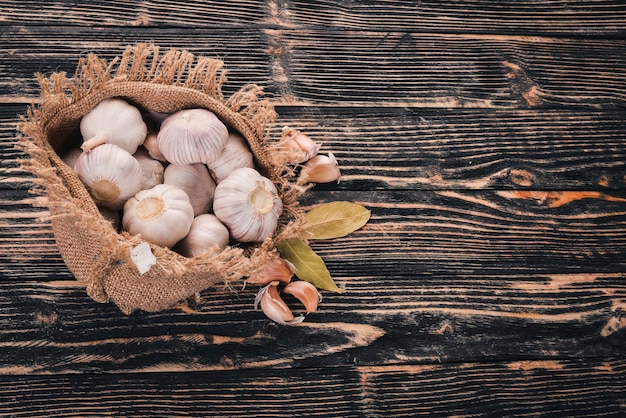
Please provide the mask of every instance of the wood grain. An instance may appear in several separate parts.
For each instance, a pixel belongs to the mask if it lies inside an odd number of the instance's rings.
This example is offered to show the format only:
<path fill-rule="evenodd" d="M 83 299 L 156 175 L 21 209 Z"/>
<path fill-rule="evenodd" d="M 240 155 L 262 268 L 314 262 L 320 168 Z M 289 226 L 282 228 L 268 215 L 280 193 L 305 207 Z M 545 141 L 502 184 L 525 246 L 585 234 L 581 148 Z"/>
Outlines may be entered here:
<path fill-rule="evenodd" d="M 623 108 L 626 98 L 621 87 L 626 76 L 625 42 L 620 40 L 533 38 L 444 34 L 418 34 L 394 32 L 266 30 L 262 31 L 197 29 L 194 33 L 196 43 L 191 47 L 177 29 L 164 29 L 155 34 L 140 28 L 120 29 L 115 28 L 75 29 L 69 32 L 47 27 L 32 27 L 17 29 L 10 27 L 0 35 L 0 50 L 6 57 L 6 78 L 12 81 L 0 86 L 0 96 L 12 101 L 36 98 L 39 90 L 32 73 L 62 70 L 73 73 L 78 57 L 88 52 L 96 52 L 107 58 L 119 55 L 126 44 L 144 41 L 156 42 L 164 47 L 185 47 L 198 54 L 225 59 L 231 71 L 231 90 L 249 82 L 259 83 L 279 103 L 290 105 L 375 106 L 393 106 L 427 108 L 552 108 L 573 107 L 603 109 Z"/>
<path fill-rule="evenodd" d="M 270 0 L 265 2 L 243 1 L 225 3 L 218 1 L 145 1 L 138 5 L 131 1 L 85 1 L 78 3 L 69 1 L 25 2 L 10 1 L 4 3 L 2 24 L 21 25 L 110 26 L 175 27 L 219 26 L 236 27 L 267 26 L 287 28 L 325 27 L 370 30 L 518 34 L 533 34 L 601 36 L 619 36 L 623 34 L 626 20 L 626 9 L 621 1 L 580 1 L 576 2 L 510 1 L 467 0 L 444 5 L 436 1 L 405 2 L 396 0 L 370 1 L 296 1 Z"/>
<path fill-rule="evenodd" d="M 326 416 L 340 417 L 405 416 L 531 416 L 560 415 L 573 417 L 594 416 L 619 417 L 625 408 L 622 382 L 626 377 L 624 359 L 593 360 L 583 361 L 574 360 L 503 362 L 487 364 L 464 363 L 447 365 L 348 367 L 328 369 L 312 368 L 186 373 L 183 379 L 178 373 L 165 373 L 28 376 L 16 378 L 0 378 L 4 388 L 0 396 L 0 413 L 16 416 L 59 415 L 70 417 L 101 415 L 166 416 L 301 416 L 305 417 Z"/>
<path fill-rule="evenodd" d="M 0 385 L 0 416 L 331 416 L 352 417 L 407 416 L 624 416 L 626 409 L 626 168 L 626 59 L 626 6 L 620 1 L 454 1 L 342 0 L 190 1 L 4 1 L 0 7 Z M 261 85 L 276 105 L 280 116 L 273 135 L 286 124 L 303 130 L 337 156 L 344 174 L 341 182 L 315 186 L 302 201 L 305 208 L 327 201 L 351 200 L 373 211 L 366 227 L 344 238 L 311 242 L 344 292 L 325 292 L 319 309 L 298 326 L 284 327 L 271 322 L 252 306 L 257 287 L 208 288 L 197 297 L 164 312 L 123 314 L 111 303 L 95 303 L 67 269 L 56 247 L 44 199 L 30 193 L 32 177 L 18 168 L 23 154 L 14 148 L 15 121 L 39 95 L 34 72 L 74 71 L 78 58 L 92 51 L 110 59 L 135 42 L 151 42 L 225 60 L 229 74 L 226 95 L 250 81 Z M 285 297 L 296 311 L 299 301 Z"/>

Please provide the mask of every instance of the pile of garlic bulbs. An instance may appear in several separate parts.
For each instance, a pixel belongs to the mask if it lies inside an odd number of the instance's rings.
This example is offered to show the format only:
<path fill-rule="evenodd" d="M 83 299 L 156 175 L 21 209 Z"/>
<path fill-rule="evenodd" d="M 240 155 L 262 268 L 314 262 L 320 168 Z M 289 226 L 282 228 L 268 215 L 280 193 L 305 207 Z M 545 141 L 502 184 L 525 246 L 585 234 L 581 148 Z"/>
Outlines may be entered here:
<path fill-rule="evenodd" d="M 283 210 L 283 204 L 275 184 L 256 169 L 252 154 L 242 135 L 229 129 L 213 112 L 203 108 L 185 109 L 169 114 L 142 112 L 124 99 L 112 98 L 103 101 L 80 120 L 82 146 L 70 149 L 63 157 L 67 165 L 72 167 L 90 194 L 103 216 L 110 221 L 118 232 L 125 231 L 153 244 L 170 248 L 186 257 L 217 254 L 230 244 L 262 242 L 274 234 Z M 314 285 L 308 282 L 292 281 L 295 271 L 292 264 L 280 258 L 269 262 L 246 279 L 246 283 L 263 286 L 254 303 L 271 319 L 283 325 L 303 321 L 303 316 L 295 317 L 280 297 L 278 292 L 291 294 L 302 302 L 307 313 L 316 310 L 321 296 Z M 281 139 L 270 152 L 276 166 L 289 164 L 299 167 L 299 183 L 318 183 L 339 180 L 340 172 L 333 155 L 318 155 L 320 146 L 301 132 L 285 127 Z M 138 264 L 141 273 L 148 271 Z"/>
<path fill-rule="evenodd" d="M 171 248 L 185 256 L 192 257 L 221 250 L 231 243 L 261 242 L 275 233 L 283 208 L 276 186 L 255 168 L 253 156 L 241 135 L 229 129 L 213 112 L 202 108 L 186 109 L 170 114 L 143 113 L 136 107 L 123 99 L 113 98 L 103 101 L 81 119 L 80 131 L 83 142 L 81 147 L 70 149 L 63 158 L 75 171 L 106 218 L 111 220 L 115 228 L 141 237 L 150 243 Z M 339 179 L 339 170 L 333 156 L 318 156 L 319 146 L 304 134 L 285 127 L 279 147 L 288 152 L 276 155 L 288 156 L 282 163 L 302 164 L 303 181 L 325 182 Z"/>

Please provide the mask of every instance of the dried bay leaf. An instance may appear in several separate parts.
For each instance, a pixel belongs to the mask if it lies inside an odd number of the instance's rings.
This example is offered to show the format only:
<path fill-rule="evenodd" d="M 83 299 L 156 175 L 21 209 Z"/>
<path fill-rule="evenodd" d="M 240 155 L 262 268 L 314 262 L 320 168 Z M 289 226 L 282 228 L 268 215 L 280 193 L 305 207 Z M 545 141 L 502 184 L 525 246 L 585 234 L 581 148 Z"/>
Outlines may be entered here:
<path fill-rule="evenodd" d="M 300 279 L 308 282 L 320 289 L 338 292 L 342 292 L 336 285 L 329 272 L 324 262 L 305 241 L 297 238 L 280 243 L 277 247 L 282 257 L 292 263 L 296 268 L 296 274 Z"/>
<path fill-rule="evenodd" d="M 351 233 L 362 227 L 369 221 L 371 211 L 362 206 L 351 202 L 343 201 L 336 201 L 322 204 L 312 209 L 305 214 L 306 226 L 307 231 L 312 234 L 308 239 L 329 239 L 342 237 Z"/>

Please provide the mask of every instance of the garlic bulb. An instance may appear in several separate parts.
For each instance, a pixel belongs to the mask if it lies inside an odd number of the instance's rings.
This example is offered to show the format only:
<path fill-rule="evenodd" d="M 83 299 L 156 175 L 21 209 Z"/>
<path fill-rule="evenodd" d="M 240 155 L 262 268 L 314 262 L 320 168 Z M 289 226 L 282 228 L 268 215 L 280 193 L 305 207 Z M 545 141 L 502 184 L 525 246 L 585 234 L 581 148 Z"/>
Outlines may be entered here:
<path fill-rule="evenodd" d="M 83 152 L 81 148 L 76 147 L 70 149 L 63 155 L 62 159 L 70 168 L 74 169 L 76 161 L 82 152 Z"/>
<path fill-rule="evenodd" d="M 144 147 L 152 158 L 160 161 L 165 162 L 166 160 L 158 147 L 157 137 L 157 133 L 152 132 L 147 134 L 143 144 Z"/>
<path fill-rule="evenodd" d="M 157 160 L 151 158 L 146 148 L 140 147 L 133 156 L 141 165 L 142 175 L 142 189 L 148 189 L 158 184 L 162 184 L 164 180 L 164 166 Z"/>
<path fill-rule="evenodd" d="M 145 140 L 148 130 L 139 110 L 124 100 L 113 98 L 102 101 L 90 112 L 81 119 L 80 126 L 80 131 L 84 141 L 82 147 L 85 152 L 103 143 L 110 143 L 118 146 L 131 154 L 135 153 L 138 147 Z"/>
<path fill-rule="evenodd" d="M 171 164 L 166 167 L 164 174 L 164 183 L 173 185 L 186 192 L 194 210 L 194 217 L 206 213 L 211 210 L 215 190 L 216 186 L 206 166 L 200 163 L 194 163 L 196 164 L 182 165 Z"/>
<path fill-rule="evenodd" d="M 215 160 L 208 164 L 209 171 L 216 182 L 219 183 L 229 175 L 233 171 L 238 168 L 247 167 L 252 168 L 254 167 L 252 154 L 249 150 L 242 136 L 235 133 L 228 134 L 229 135 L 221 155 Z"/>
<path fill-rule="evenodd" d="M 116 210 L 121 209 L 126 201 L 141 189 L 141 164 L 130 154 L 116 145 L 110 144 L 103 144 L 89 151 L 83 152 L 78 158 L 75 164 L 75 170 L 78 176 L 88 189 L 96 204 Z"/>
<path fill-rule="evenodd" d="M 214 214 L 228 227 L 233 238 L 242 242 L 256 242 L 265 240 L 274 232 L 283 209 L 283 204 L 277 192 L 275 185 L 268 179 L 262 176 L 255 170 L 245 167 L 234 171 L 216 187 L 213 205 Z"/>
<path fill-rule="evenodd" d="M 228 136 L 228 130 L 215 114 L 205 109 L 198 108 L 179 111 L 165 119 L 162 124 L 157 137 L 158 146 L 165 159 L 173 164 L 182 165 L 197 163 L 209 163 L 217 159 L 222 152 Z"/>
<path fill-rule="evenodd" d="M 189 233 L 178 243 L 176 248 L 178 252 L 185 256 L 190 257 L 198 256 L 207 250 L 213 247 L 216 252 L 225 248 L 229 241 L 229 231 L 219 220 L 215 215 L 209 214 L 203 214 L 194 218 Z"/>
<path fill-rule="evenodd" d="M 131 234 L 135 235 L 140 234 L 142 238 L 154 244 L 170 247 L 187 235 L 193 221 L 193 209 L 186 193 L 172 185 L 160 184 L 150 189 L 140 191 L 125 203 L 122 221 L 123 228 Z"/>

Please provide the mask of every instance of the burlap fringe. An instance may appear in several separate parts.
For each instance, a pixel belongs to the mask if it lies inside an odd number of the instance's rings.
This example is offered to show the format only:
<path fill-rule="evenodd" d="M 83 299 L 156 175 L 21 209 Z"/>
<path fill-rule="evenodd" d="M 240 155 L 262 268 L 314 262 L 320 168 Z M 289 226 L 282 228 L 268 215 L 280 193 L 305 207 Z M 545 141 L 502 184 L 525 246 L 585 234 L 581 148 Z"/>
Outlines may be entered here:
<path fill-rule="evenodd" d="M 262 98 L 262 89 L 255 85 L 246 86 L 226 99 L 221 91 L 227 75 L 220 60 L 195 56 L 187 51 L 171 50 L 161 55 L 156 45 L 140 44 L 125 49 L 121 56 L 108 62 L 92 54 L 80 59 L 74 76 L 70 79 L 63 71 L 46 77 L 36 74 L 41 86 L 41 103 L 39 107 L 32 106 L 19 124 L 18 148 L 32 157 L 22 161 L 22 168 L 36 175 L 34 193 L 40 194 L 45 191 L 57 242 L 66 262 L 78 280 L 86 284 L 88 294 L 96 301 L 103 302 L 112 299 L 126 314 L 138 309 L 153 311 L 165 309 L 221 280 L 226 286 L 255 270 L 269 259 L 279 256 L 274 246 L 279 242 L 304 234 L 303 214 L 298 205 L 298 198 L 309 186 L 292 184 L 289 179 L 289 169 L 274 165 L 265 149 L 276 114 L 270 102 Z M 124 233 L 119 235 L 102 216 L 73 171 L 63 163 L 50 142 L 50 136 L 59 135 L 67 109 L 108 90 L 120 91 L 133 83 L 143 83 L 186 89 L 196 98 L 198 92 L 212 100 L 218 116 L 237 114 L 229 121 L 247 139 L 255 157 L 279 188 L 285 208 L 279 227 L 271 239 L 247 250 L 229 247 L 217 256 L 184 257 L 166 248 L 150 245 L 158 262 L 149 273 L 155 273 L 151 279 L 139 278 L 129 267 L 128 252 L 142 240 Z M 67 240 L 57 229 L 67 228 L 66 224 L 96 239 L 102 250 L 86 248 L 83 252 L 87 260 L 68 260 L 79 245 L 71 239 Z M 170 278 L 181 283 L 185 289 L 160 289 Z M 142 300 L 143 292 L 153 292 L 158 301 Z M 120 296 L 127 287 L 133 294 L 127 298 Z"/>

